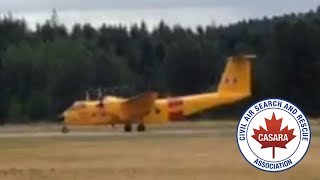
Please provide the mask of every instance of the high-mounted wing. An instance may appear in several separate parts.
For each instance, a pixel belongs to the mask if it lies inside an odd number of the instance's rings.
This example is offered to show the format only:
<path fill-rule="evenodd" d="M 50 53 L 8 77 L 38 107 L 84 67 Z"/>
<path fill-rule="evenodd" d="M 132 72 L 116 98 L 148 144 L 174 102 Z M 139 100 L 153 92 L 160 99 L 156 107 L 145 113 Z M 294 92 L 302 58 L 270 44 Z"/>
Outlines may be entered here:
<path fill-rule="evenodd" d="M 122 114 L 122 118 L 125 119 L 135 120 L 140 119 L 151 110 L 151 108 L 154 102 L 157 98 L 158 97 L 158 93 L 157 92 L 149 91 L 134 97 L 130 98 L 122 103 L 121 106 Z"/>

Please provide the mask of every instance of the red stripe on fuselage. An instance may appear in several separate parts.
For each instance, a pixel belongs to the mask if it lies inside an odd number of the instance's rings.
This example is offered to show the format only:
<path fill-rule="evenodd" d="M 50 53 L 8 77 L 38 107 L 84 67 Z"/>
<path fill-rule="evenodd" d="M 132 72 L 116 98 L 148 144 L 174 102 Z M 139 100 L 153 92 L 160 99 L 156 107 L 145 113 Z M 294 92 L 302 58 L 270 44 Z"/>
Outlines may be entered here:
<path fill-rule="evenodd" d="M 183 112 L 181 111 L 177 112 L 169 112 L 169 118 L 171 121 L 175 121 L 183 119 L 184 115 L 183 117 Z"/>
<path fill-rule="evenodd" d="M 180 98 L 170 98 L 166 101 L 168 102 L 168 107 L 169 119 L 172 120 L 179 120 L 183 118 L 183 100 Z"/>
<path fill-rule="evenodd" d="M 168 101 L 167 99 L 169 107 L 174 106 L 178 106 L 183 104 L 183 100 L 180 98 L 168 98 Z"/>

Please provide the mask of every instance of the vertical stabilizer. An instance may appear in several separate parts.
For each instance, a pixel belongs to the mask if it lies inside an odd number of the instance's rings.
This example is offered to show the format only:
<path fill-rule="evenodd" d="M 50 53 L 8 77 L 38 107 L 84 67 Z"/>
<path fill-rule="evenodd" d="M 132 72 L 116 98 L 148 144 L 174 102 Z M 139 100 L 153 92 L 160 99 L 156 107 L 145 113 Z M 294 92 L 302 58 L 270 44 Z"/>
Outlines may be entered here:
<path fill-rule="evenodd" d="M 254 55 L 240 55 L 238 56 L 233 56 L 229 57 L 224 71 L 220 80 L 220 82 L 218 86 L 218 92 L 221 93 L 239 93 L 247 95 L 251 95 L 251 59 L 253 59 L 257 57 Z"/>

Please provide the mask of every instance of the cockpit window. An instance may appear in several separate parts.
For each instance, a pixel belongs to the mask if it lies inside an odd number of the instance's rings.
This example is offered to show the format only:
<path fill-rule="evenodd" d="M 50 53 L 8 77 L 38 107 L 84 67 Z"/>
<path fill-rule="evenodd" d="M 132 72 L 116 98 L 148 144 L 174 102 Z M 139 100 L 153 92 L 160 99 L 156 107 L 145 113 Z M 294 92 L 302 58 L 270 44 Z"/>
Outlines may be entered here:
<path fill-rule="evenodd" d="M 68 109 L 73 110 L 75 110 L 85 108 L 86 107 L 85 103 L 81 102 L 76 102 Z"/>

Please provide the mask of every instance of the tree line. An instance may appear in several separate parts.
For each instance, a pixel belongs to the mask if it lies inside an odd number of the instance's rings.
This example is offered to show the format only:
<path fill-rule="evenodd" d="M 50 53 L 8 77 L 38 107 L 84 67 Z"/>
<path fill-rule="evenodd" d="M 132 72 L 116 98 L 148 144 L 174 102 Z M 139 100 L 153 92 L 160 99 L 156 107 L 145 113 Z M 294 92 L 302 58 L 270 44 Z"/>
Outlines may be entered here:
<path fill-rule="evenodd" d="M 183 95 L 215 90 L 217 84 L 226 62 L 226 58 L 231 55 L 249 53 L 256 54 L 258 58 L 253 63 L 253 96 L 248 100 L 228 108 L 220 108 L 222 116 L 242 112 L 248 104 L 263 98 L 274 97 L 279 97 L 287 99 L 302 107 L 304 112 L 309 115 L 315 116 L 320 114 L 320 42 L 320 8 L 304 13 L 290 14 L 269 18 L 245 20 L 226 26 L 217 26 L 213 25 L 199 26 L 194 30 L 177 25 L 169 26 L 162 20 L 152 31 L 148 31 L 146 23 L 142 22 L 129 27 L 120 25 L 109 25 L 103 24 L 98 29 L 89 24 L 75 24 L 69 32 L 64 25 L 58 22 L 56 13 L 43 24 L 37 25 L 36 30 L 29 30 L 24 19 L 16 19 L 11 16 L 1 16 L 0 21 L 0 118 L 13 122 L 21 122 L 34 120 L 53 119 L 75 100 L 84 99 L 86 90 L 90 88 L 98 88 L 127 87 L 119 95 L 128 96 L 135 95 L 146 90 L 156 90 L 163 96 Z"/>

